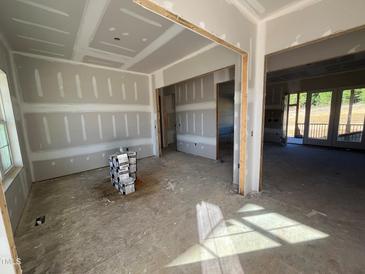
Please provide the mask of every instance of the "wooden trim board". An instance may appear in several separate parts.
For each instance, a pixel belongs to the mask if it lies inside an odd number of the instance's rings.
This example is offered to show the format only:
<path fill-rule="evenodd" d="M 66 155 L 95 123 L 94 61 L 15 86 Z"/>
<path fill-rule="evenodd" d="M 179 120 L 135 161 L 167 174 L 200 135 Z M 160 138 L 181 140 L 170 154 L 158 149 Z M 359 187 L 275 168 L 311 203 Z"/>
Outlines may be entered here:
<path fill-rule="evenodd" d="M 247 150 L 246 146 L 247 136 L 247 88 L 248 78 L 247 80 L 248 72 L 248 61 L 247 55 L 242 56 L 241 81 L 241 105 L 240 128 L 240 157 L 239 180 L 239 193 L 244 194 L 245 181 L 246 171 L 246 155 Z"/>
<path fill-rule="evenodd" d="M 6 232 L 6 234 L 10 248 L 11 253 L 13 262 L 14 269 L 17 274 L 23 273 L 20 266 L 21 265 L 17 263 L 18 259 L 18 257 L 14 239 L 11 224 L 9 215 L 5 196 L 4 192 L 3 187 L 1 187 L 0 196 L 0 208 L 2 217 Z M 0 184 L 2 184 L 2 181 L 0 181 Z"/>
<path fill-rule="evenodd" d="M 216 160 L 221 160 L 220 157 L 220 144 L 219 127 L 220 120 L 219 117 L 219 99 L 220 89 L 219 84 L 221 83 L 215 83 L 215 91 L 214 91 L 216 95 L 216 113 L 215 111 L 216 119 Z"/>
<path fill-rule="evenodd" d="M 247 91 L 248 79 L 247 75 L 248 71 L 248 54 L 241 49 L 222 39 L 202 28 L 188 21 L 160 6 L 154 3 L 150 0 L 132 0 L 137 4 L 163 17 L 168 19 L 173 22 L 178 24 L 214 42 L 236 52 L 241 55 L 242 66 L 241 93 L 241 108 L 240 131 L 240 157 L 239 166 L 240 164 L 239 173 L 239 194 L 244 195 L 245 178 L 246 174 L 246 156 L 247 148 L 246 150 L 247 130 Z"/>
<path fill-rule="evenodd" d="M 157 116 L 156 127 L 158 142 L 158 155 L 156 156 L 160 157 L 162 156 L 162 152 L 163 144 L 162 146 L 161 125 L 162 121 L 161 116 L 162 115 L 161 110 L 161 94 L 160 89 L 156 89 L 155 91 L 156 101 L 156 112 Z"/>
<path fill-rule="evenodd" d="M 262 117 L 261 121 L 262 125 L 261 132 L 261 140 L 260 147 L 261 145 L 260 161 L 259 180 L 259 191 L 263 191 L 263 174 L 264 148 L 264 132 L 265 128 L 266 110 L 266 90 L 267 86 L 266 84 L 267 74 L 266 69 L 267 71 L 267 59 L 265 55 L 264 64 L 264 69 L 263 90 L 262 107 L 261 109 L 262 113 Z"/>

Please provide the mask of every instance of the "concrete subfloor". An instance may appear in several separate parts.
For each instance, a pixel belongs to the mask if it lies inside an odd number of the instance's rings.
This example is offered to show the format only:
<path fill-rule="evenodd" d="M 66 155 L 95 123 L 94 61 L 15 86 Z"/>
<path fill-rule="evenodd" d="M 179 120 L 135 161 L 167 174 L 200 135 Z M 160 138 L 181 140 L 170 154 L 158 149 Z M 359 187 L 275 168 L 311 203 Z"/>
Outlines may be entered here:
<path fill-rule="evenodd" d="M 120 196 L 109 183 L 107 167 L 34 184 L 23 216 L 16 233 L 16 242 L 24 273 L 263 273 L 365 273 L 365 185 L 364 177 L 365 155 L 361 153 L 297 146 L 293 145 L 287 147 L 265 146 L 264 192 L 244 198 L 236 194 L 230 184 L 232 167 L 230 163 L 222 163 L 168 150 L 162 159 L 148 158 L 139 161 L 137 192 L 128 196 Z M 34 227 L 36 217 L 46 215 L 46 223 Z"/>

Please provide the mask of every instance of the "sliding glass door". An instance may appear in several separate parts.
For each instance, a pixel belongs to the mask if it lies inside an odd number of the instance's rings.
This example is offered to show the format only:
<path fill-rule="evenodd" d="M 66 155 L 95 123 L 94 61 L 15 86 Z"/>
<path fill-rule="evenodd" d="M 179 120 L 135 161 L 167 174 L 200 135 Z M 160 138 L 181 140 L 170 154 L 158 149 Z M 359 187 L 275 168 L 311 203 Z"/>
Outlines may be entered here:
<path fill-rule="evenodd" d="M 318 92 L 310 92 L 309 97 L 307 102 L 308 114 L 308 119 L 305 143 L 315 145 L 330 145 L 332 141 L 331 131 L 333 127 L 332 117 L 334 96 L 334 91 L 320 91 Z"/>
<path fill-rule="evenodd" d="M 286 134 L 286 138 L 288 143 L 328 146 L 365 149 L 365 88 L 355 88 L 351 89 L 343 89 L 303 92 L 299 92 L 286 95 L 285 99 L 284 116 L 284 129 Z"/>
<path fill-rule="evenodd" d="M 352 148 L 360 148 L 365 146 L 364 130 L 365 116 L 365 88 L 360 88 L 356 89 L 348 89 L 339 91 L 339 99 L 337 103 L 337 107 L 335 117 L 335 124 L 334 145 L 336 146 Z"/>
<path fill-rule="evenodd" d="M 299 92 L 295 93 L 285 96 L 285 111 L 284 116 L 285 122 L 286 128 L 285 126 L 286 133 L 287 143 L 298 144 L 303 144 L 304 131 L 306 107 L 306 103 L 307 93 L 305 92 Z"/>

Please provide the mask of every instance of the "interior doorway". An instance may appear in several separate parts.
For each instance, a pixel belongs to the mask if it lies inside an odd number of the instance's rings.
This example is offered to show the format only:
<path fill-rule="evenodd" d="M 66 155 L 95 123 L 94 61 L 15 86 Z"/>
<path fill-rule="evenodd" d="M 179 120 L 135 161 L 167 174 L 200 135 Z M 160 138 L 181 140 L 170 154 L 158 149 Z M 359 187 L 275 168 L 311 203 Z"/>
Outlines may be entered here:
<path fill-rule="evenodd" d="M 163 88 L 159 89 L 158 94 L 158 105 L 159 112 L 158 112 L 160 123 L 160 134 L 161 138 L 160 143 L 160 149 L 161 153 L 167 150 L 177 150 L 177 146 L 176 123 L 176 107 L 175 94 L 174 90 L 168 87 L 169 88 Z"/>
<path fill-rule="evenodd" d="M 233 162 L 234 135 L 234 87 L 235 83 L 234 80 L 220 83 L 217 84 L 217 149 L 217 159 L 223 162 Z"/>

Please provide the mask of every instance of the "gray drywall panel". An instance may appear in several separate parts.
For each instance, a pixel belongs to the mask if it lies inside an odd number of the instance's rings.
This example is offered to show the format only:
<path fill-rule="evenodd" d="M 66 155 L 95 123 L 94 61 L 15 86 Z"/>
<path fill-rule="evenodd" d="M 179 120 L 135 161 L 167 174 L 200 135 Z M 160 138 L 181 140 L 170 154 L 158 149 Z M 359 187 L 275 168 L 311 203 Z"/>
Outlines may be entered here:
<path fill-rule="evenodd" d="M 152 143 L 151 128 L 150 95 L 149 78 L 145 75 L 120 71 L 46 58 L 37 58 L 19 54 L 15 54 L 21 89 L 25 104 L 20 105 L 26 109 L 24 116 L 27 134 L 33 162 L 34 177 L 35 181 L 52 178 L 99 167 L 105 165 L 104 158 L 110 153 L 106 150 L 101 160 L 99 150 L 105 147 L 112 147 L 120 141 L 124 144 L 134 144 L 139 143 L 143 145 L 131 148 L 138 149 L 140 158 L 153 155 L 152 146 L 148 140 Z M 66 157 L 73 150 L 74 157 Z M 85 156 L 85 149 L 91 151 Z M 38 108 L 40 103 L 43 109 Z M 64 112 L 63 105 L 67 108 Z M 113 107 L 109 108 L 112 103 Z"/>
<path fill-rule="evenodd" d="M 177 143 L 177 150 L 183 152 L 203 157 L 215 160 L 216 158 L 216 146 L 210 145 L 208 144 L 198 143 L 183 141 L 178 140 Z"/>
<path fill-rule="evenodd" d="M 147 76 L 143 75 L 117 71 L 64 62 L 59 62 L 20 55 L 16 53 L 15 58 L 20 81 L 21 90 L 25 102 L 38 103 L 68 103 L 117 104 L 128 104 L 149 105 L 149 81 Z"/>
<path fill-rule="evenodd" d="M 164 91 L 175 91 L 176 113 L 176 124 L 178 145 L 177 150 L 183 152 L 210 158 L 215 159 L 216 157 L 217 116 L 216 109 L 216 87 L 217 83 L 234 79 L 234 69 L 230 67 L 202 75 L 170 86 L 164 89 Z"/>
<path fill-rule="evenodd" d="M 213 144 L 216 137 L 216 109 L 215 94 L 216 90 L 214 84 L 214 73 L 209 73 L 204 75 L 181 82 L 171 86 L 168 90 L 175 90 L 176 114 L 177 143 L 177 150 L 190 154 L 199 155 L 203 157 L 214 158 L 216 157 L 216 146 L 202 143 L 207 140 L 203 137 L 208 137 L 213 138 Z M 212 103 L 208 109 L 199 109 L 202 105 L 196 105 L 200 103 Z M 186 141 L 181 141 L 182 137 Z M 182 110 L 178 108 L 182 106 Z"/>
<path fill-rule="evenodd" d="M 51 150 L 85 145 L 89 145 L 125 139 L 147 138 L 151 138 L 151 132 L 150 113 L 146 112 L 106 113 L 94 113 L 88 112 L 86 113 L 31 113 L 25 114 L 26 124 L 28 133 L 29 143 L 32 151 L 38 151 Z M 68 122 L 69 141 L 66 130 L 65 119 L 66 117 Z M 128 137 L 126 133 L 125 117 L 127 118 L 128 126 Z M 85 137 L 83 132 L 82 119 L 85 121 Z M 114 137 L 113 115 L 115 120 L 115 130 L 116 136 Z M 48 128 L 47 134 L 44 122 L 46 121 Z M 138 129 L 137 116 L 139 116 L 139 131 Z M 101 133 L 99 126 L 99 115 L 101 124 Z"/>
<path fill-rule="evenodd" d="M 66 113 L 62 116 L 67 116 L 68 118 L 69 129 L 70 133 L 71 141 L 72 145 L 77 146 L 83 145 L 86 142 L 83 138 L 83 131 L 81 119 L 81 113 Z M 35 116 L 38 114 L 33 114 L 31 115 Z M 63 114 L 58 114 L 61 115 Z"/>
<path fill-rule="evenodd" d="M 212 42 L 206 38 L 187 29 L 185 29 L 175 37 L 150 54 L 150 55 L 145 58 L 132 66 L 129 69 L 133 71 L 138 71 L 146 73 L 151 73 L 163 67 L 192 53 L 197 51 L 206 46 Z"/>
<path fill-rule="evenodd" d="M 71 59 L 80 24 L 83 18 L 83 11 L 87 2 L 86 0 L 70 1 L 71 0 L 53 1 L 19 1 L 6 0 L 1 1 L 2 7 L 0 14 L 0 24 L 2 29 L 11 43 L 11 49 L 24 52 L 40 52 L 47 55 L 59 54 L 62 57 Z M 37 41 L 37 38 L 46 41 L 53 41 L 49 43 Z M 63 11 L 65 16 L 58 14 L 58 11 Z M 16 23 L 17 19 L 26 21 L 24 22 L 20 21 Z"/>
<path fill-rule="evenodd" d="M 164 70 L 163 73 L 164 85 L 166 86 L 196 77 L 196 76 L 201 75 L 227 67 L 234 65 L 236 64 L 238 54 L 221 46 L 217 46 L 200 54 L 199 53 L 199 58 L 193 58 L 185 60 L 170 67 Z"/>
<path fill-rule="evenodd" d="M 176 101 L 177 105 L 183 105 L 211 101 L 215 99 L 214 91 L 215 93 L 213 73 L 210 73 L 202 77 L 191 79 L 187 81 L 180 83 L 176 84 L 177 97 Z"/>
<path fill-rule="evenodd" d="M 33 163 L 35 176 L 36 181 L 40 181 L 61 176 L 67 175 L 84 171 L 101 167 L 108 166 L 108 156 L 119 151 L 119 147 L 115 147 L 117 148 L 113 149 L 92 153 L 85 155 L 77 155 L 79 156 L 61 158 L 52 160 L 36 161 Z M 145 144 L 147 145 L 133 146 L 127 147 L 132 151 L 137 151 L 137 155 L 138 159 L 148 157 L 153 155 L 153 149 L 151 144 Z"/>
<path fill-rule="evenodd" d="M 19 222 L 22 215 L 23 210 L 26 204 L 27 198 L 31 187 L 30 180 L 28 180 L 25 169 L 22 169 L 8 188 L 5 193 L 6 200 L 13 232 L 15 232 L 17 226 Z"/>
<path fill-rule="evenodd" d="M 123 64 L 123 63 L 112 61 L 106 59 L 98 58 L 93 56 L 85 55 L 83 58 L 83 62 L 89 63 L 92 64 L 107 66 L 118 68 L 121 68 Z"/>
<path fill-rule="evenodd" d="M 208 109 L 207 110 L 203 110 L 185 111 L 177 112 L 177 120 L 176 122 L 177 126 L 178 134 L 183 134 L 196 135 L 206 137 L 216 137 L 216 109 Z M 194 122 L 195 124 L 195 133 L 194 130 Z M 202 120 L 203 122 L 203 130 L 202 127 Z M 194 118 L 195 115 L 195 120 Z"/>
<path fill-rule="evenodd" d="M 170 27 L 172 26 L 172 22 L 162 17 L 144 9 L 134 3 L 133 1 L 128 0 L 126 1 L 108 1 L 102 17 L 98 23 L 94 34 L 90 43 L 90 47 L 120 55 L 133 56 L 137 55 L 140 52 L 148 45 L 150 41 L 154 41 Z M 112 25 L 115 29 L 112 33 L 109 29 Z M 120 37 L 118 41 L 114 40 L 113 37 Z M 127 35 L 123 37 L 122 33 L 127 33 Z M 146 38 L 148 42 L 142 40 L 142 38 Z M 131 17 L 130 13 L 136 15 Z M 141 21 L 138 17 L 145 19 Z"/>

